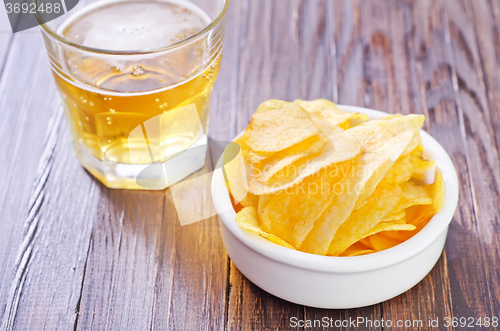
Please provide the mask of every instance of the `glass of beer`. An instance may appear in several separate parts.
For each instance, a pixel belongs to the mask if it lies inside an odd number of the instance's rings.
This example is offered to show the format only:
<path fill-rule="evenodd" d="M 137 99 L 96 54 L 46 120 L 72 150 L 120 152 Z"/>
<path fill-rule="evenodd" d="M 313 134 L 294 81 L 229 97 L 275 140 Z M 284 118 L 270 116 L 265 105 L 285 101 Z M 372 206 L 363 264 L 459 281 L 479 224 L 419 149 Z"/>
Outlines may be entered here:
<path fill-rule="evenodd" d="M 41 30 L 55 81 L 60 93 L 77 157 L 82 165 L 107 187 L 133 189 L 163 189 L 204 166 L 207 145 L 208 110 L 211 91 L 219 70 L 224 34 L 224 17 L 230 0 L 106 0 L 88 1 L 82 0 L 70 12 L 55 20 L 41 24 Z"/>

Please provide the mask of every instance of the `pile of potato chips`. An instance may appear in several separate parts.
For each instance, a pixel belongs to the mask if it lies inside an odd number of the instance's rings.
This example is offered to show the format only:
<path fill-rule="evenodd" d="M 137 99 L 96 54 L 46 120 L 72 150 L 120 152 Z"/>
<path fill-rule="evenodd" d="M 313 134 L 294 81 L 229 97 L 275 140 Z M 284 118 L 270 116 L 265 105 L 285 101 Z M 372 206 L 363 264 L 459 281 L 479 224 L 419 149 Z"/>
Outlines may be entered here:
<path fill-rule="evenodd" d="M 262 103 L 254 114 L 244 134 L 234 141 L 241 147 L 238 156 L 224 166 L 227 183 L 237 211 L 236 222 L 241 227 L 288 248 L 315 254 L 334 256 L 354 256 L 372 253 L 392 247 L 408 239 L 421 229 L 444 205 L 443 181 L 433 162 L 422 157 L 423 149 L 420 137 L 420 130 L 425 119 L 423 115 L 392 115 L 379 120 L 369 120 L 365 114 L 345 112 L 328 100 L 319 99 L 312 101 L 296 100 L 292 103 L 278 100 L 270 100 Z"/>

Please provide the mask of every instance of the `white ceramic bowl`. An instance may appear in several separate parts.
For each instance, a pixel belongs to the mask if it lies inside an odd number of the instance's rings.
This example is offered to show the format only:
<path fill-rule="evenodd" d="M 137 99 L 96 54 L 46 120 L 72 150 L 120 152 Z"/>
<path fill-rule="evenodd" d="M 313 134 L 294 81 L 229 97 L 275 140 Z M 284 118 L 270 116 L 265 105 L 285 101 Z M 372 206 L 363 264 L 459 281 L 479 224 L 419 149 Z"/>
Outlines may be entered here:
<path fill-rule="evenodd" d="M 458 198 L 458 179 L 453 163 L 443 147 L 426 132 L 421 131 L 421 136 L 426 156 L 435 161 L 438 168 L 442 171 L 445 189 L 445 204 L 443 209 L 437 213 L 423 229 L 413 237 L 399 245 L 381 252 L 355 257 L 330 257 L 310 254 L 285 248 L 240 228 L 235 222 L 235 214 L 221 172 L 214 173 L 212 184 L 212 195 L 214 204 L 221 220 L 222 237 L 228 254 L 238 269 L 253 283 L 264 290 L 282 299 L 303 305 L 322 308 L 353 308 L 375 304 L 392 298 L 410 289 L 424 278 L 431 270 L 441 255 L 448 231 L 448 227 L 457 206 Z M 358 107 L 339 105 L 340 108 L 350 112 L 359 112 L 367 114 L 371 119 L 378 119 L 388 114 L 382 112 Z"/>

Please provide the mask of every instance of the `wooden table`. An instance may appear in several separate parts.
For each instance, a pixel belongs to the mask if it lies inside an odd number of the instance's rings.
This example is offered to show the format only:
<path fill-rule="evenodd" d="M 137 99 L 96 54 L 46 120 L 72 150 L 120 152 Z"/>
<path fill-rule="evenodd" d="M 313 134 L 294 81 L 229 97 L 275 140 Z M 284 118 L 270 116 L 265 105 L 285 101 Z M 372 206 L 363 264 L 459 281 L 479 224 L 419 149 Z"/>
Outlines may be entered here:
<path fill-rule="evenodd" d="M 393 113 L 425 113 L 427 120 L 424 128 L 442 144 L 455 162 L 460 182 L 460 200 L 442 257 L 428 276 L 413 289 L 389 301 L 369 307 L 347 310 L 321 310 L 285 302 L 259 289 L 238 272 L 224 251 L 217 217 L 182 227 L 177 220 L 170 191 L 131 191 L 107 189 L 77 163 L 38 30 L 14 34 L 0 32 L 0 330 L 270 330 L 290 328 L 290 319 L 353 319 L 360 317 L 375 320 L 424 320 L 449 317 L 500 317 L 500 160 L 500 0 L 347 1 L 327 0 L 233 0 L 228 13 L 222 68 L 211 99 L 210 137 L 221 140 L 231 139 L 244 128 L 259 103 L 272 98 L 288 100 L 326 98 L 345 104 L 364 106 Z"/>

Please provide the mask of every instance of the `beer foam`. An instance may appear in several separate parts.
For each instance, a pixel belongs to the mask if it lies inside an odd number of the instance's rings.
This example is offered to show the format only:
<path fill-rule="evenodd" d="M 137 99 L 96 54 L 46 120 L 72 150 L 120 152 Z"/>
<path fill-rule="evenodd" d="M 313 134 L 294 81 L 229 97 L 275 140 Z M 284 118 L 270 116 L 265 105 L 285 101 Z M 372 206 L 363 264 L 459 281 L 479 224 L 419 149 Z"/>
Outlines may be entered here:
<path fill-rule="evenodd" d="M 84 46 L 115 51 L 143 50 L 167 46 L 186 38 L 205 28 L 210 22 L 208 15 L 198 7 L 186 1 L 98 1 L 74 13 L 58 30 L 58 33 L 64 36 L 68 40 Z"/>

